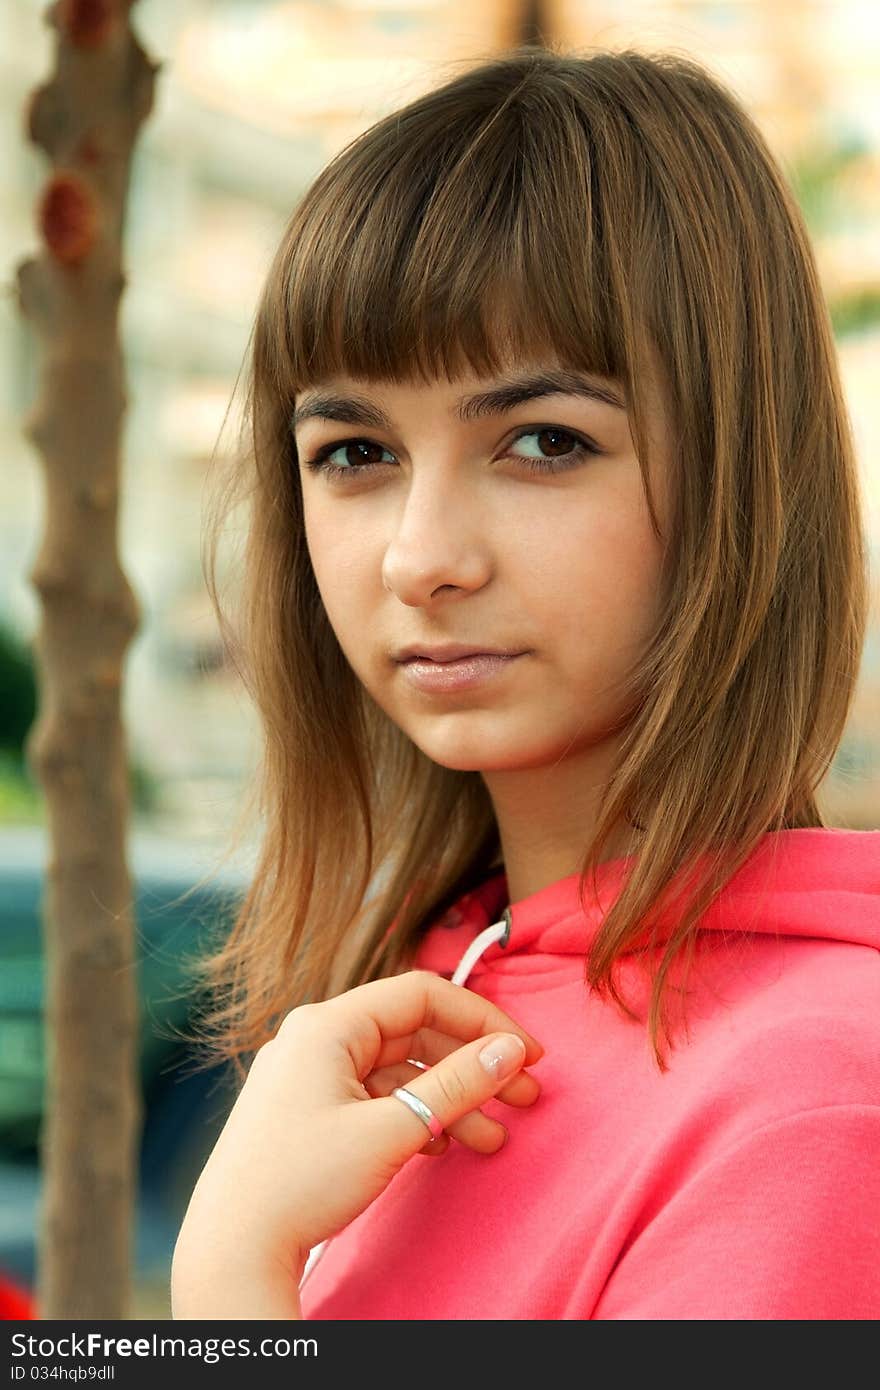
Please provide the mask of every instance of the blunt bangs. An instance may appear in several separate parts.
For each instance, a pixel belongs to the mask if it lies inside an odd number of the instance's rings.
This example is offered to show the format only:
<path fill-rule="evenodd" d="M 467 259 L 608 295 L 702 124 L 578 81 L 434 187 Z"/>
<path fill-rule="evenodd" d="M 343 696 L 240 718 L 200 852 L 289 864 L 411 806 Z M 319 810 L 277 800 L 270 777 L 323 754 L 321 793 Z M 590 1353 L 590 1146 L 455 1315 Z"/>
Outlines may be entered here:
<path fill-rule="evenodd" d="M 486 82 L 474 82 L 467 123 L 460 112 L 450 139 L 438 138 L 434 102 L 388 117 L 341 152 L 316 181 L 294 213 L 276 286 L 283 311 L 274 316 L 278 387 L 290 397 L 307 386 L 340 374 L 374 381 L 413 382 L 502 372 L 511 362 L 550 361 L 629 383 L 623 330 L 627 310 L 615 298 L 611 247 L 604 212 L 601 136 L 589 129 L 564 87 L 532 86 L 526 68 L 502 105 Z M 374 157 L 365 159 L 358 146 L 367 140 Z M 468 97 L 466 76 L 459 82 L 459 100 Z"/>

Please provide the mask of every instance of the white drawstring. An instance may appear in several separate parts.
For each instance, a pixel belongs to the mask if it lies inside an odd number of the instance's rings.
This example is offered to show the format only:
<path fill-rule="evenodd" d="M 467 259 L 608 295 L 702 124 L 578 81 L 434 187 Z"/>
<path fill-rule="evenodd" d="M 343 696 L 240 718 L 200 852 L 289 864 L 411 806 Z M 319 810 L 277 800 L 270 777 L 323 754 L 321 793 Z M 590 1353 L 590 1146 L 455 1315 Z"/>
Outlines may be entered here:
<path fill-rule="evenodd" d="M 468 947 L 451 977 L 451 982 L 458 985 L 463 985 L 477 961 L 487 948 L 497 941 L 505 947 L 509 939 L 511 923 L 510 911 L 508 907 L 500 920 L 481 931 Z M 304 1270 L 299 1286 L 300 1291 L 307 1278 L 317 1264 L 330 1242 L 329 1238 L 311 1249 Z M 425 1065 L 415 1059 L 406 1059 L 422 1070 L 427 1069 Z"/>
<path fill-rule="evenodd" d="M 463 985 L 476 962 L 486 949 L 496 941 L 506 946 L 510 928 L 510 916 L 506 911 L 504 916 L 497 922 L 489 926 L 479 933 L 466 950 L 451 978 L 451 983 Z"/>

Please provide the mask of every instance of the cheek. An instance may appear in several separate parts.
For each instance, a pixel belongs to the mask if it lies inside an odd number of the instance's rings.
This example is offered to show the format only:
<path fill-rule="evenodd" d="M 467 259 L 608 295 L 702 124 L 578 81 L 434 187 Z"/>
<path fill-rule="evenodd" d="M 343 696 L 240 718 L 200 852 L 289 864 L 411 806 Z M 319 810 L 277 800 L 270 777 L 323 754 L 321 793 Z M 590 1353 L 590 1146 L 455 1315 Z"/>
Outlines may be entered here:
<path fill-rule="evenodd" d="M 584 659 L 593 665 L 598 661 L 611 667 L 640 649 L 654 628 L 657 618 L 663 550 L 651 527 L 647 511 L 635 506 L 608 507 L 600 520 L 592 516 L 587 523 L 579 521 L 556 533 L 555 543 L 533 571 L 544 598 L 542 605 L 546 625 L 560 634 L 562 658 L 567 650 L 577 666 Z"/>
<path fill-rule="evenodd" d="M 358 634 L 363 638 L 369 633 L 366 616 L 382 592 L 380 565 L 367 539 L 361 534 L 350 534 L 329 515 L 322 513 L 320 508 L 306 508 L 304 514 L 306 542 L 316 581 L 330 623 L 347 655 Z"/>

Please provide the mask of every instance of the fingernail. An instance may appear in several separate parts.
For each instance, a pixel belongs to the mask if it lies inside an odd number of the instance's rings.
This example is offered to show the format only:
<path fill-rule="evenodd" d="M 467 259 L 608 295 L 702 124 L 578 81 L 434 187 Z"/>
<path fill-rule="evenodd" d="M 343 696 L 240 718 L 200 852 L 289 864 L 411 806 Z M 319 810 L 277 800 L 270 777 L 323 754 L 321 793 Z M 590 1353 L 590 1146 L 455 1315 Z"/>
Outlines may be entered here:
<path fill-rule="evenodd" d="M 482 1049 L 479 1054 L 480 1064 L 497 1079 L 502 1079 L 512 1074 L 523 1062 L 526 1050 L 523 1042 L 517 1035 L 506 1034 L 495 1038 Z"/>

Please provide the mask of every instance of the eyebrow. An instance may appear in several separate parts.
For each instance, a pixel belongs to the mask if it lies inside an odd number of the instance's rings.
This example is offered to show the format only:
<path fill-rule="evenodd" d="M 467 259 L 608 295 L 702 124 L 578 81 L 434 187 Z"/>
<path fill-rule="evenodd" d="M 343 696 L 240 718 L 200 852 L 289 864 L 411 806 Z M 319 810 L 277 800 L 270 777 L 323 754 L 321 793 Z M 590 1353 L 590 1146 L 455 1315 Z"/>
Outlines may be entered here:
<path fill-rule="evenodd" d="M 626 407 L 622 398 L 612 387 L 584 374 L 568 369 L 550 369 L 522 376 L 503 378 L 488 389 L 474 394 L 462 396 L 453 407 L 462 421 L 471 421 L 488 416 L 508 412 L 520 404 L 536 398 L 560 394 L 572 395 L 591 400 L 624 412 Z M 291 429 L 310 419 L 316 418 L 387 430 L 393 430 L 393 421 L 373 402 L 357 394 L 322 390 L 310 394 L 294 408 L 290 420 Z"/>

